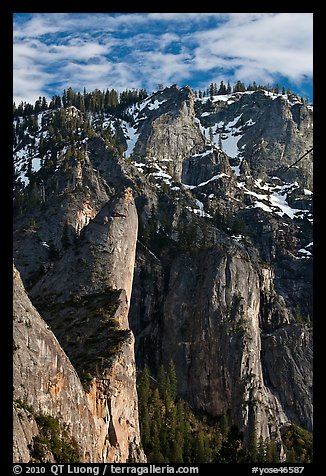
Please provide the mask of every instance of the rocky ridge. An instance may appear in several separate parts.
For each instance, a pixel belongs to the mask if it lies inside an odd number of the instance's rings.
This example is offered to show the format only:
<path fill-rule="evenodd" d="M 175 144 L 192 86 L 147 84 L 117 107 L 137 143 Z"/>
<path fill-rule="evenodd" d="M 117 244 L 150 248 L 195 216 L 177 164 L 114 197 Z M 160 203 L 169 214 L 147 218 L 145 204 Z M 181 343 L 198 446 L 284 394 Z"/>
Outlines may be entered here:
<path fill-rule="evenodd" d="M 197 99 L 191 89 L 171 86 L 128 108 L 122 120 L 109 114 L 102 119 L 94 113 L 91 120 L 116 133 L 124 149 L 122 156 L 98 134 L 79 141 L 82 157 L 77 152 L 68 160 L 69 170 L 59 163 L 53 173 L 25 188 L 25 194 L 37 196 L 36 201 L 23 216 L 18 214 L 15 230 L 15 262 L 30 290 L 31 299 L 51 326 L 79 374 L 85 376 L 85 342 L 92 338 L 95 348 L 105 335 L 97 318 L 106 310 L 111 329 L 113 312 L 121 330 L 127 331 L 120 356 L 120 371 L 126 364 L 124 359 L 133 344 L 129 325 L 135 336 L 136 361 L 140 369 L 147 363 L 155 376 L 161 363 L 175 362 L 180 393 L 193 407 L 217 416 L 227 412 L 249 441 L 252 431 L 264 438 L 279 437 L 281 428 L 291 422 L 312 430 L 311 364 L 312 356 L 312 153 L 294 167 L 288 167 L 312 146 L 312 110 L 295 98 L 259 91 Z M 91 360 L 97 373 L 104 371 L 102 350 L 97 348 Z M 16 157 L 17 174 L 26 179 L 22 148 Z M 51 241 L 57 248 L 59 257 L 51 259 L 45 245 Z M 111 393 L 96 382 L 97 391 L 91 386 L 90 395 Z M 65 250 L 62 244 L 62 235 L 67 223 L 69 242 Z M 135 201 L 129 203 L 127 187 L 131 188 Z M 135 275 L 132 283 L 135 247 L 137 240 Z M 32 167 L 37 159 L 37 146 L 33 151 Z M 291 378 L 291 386 L 278 372 Z M 114 235 L 115 247 L 106 237 Z M 107 448 L 107 459 L 115 458 Z M 112 434 L 109 427 L 99 432 Z M 135 204 L 139 220 L 139 231 L 135 213 Z M 35 170 L 36 179 L 43 170 Z M 37 228 L 29 226 L 33 219 Z"/>

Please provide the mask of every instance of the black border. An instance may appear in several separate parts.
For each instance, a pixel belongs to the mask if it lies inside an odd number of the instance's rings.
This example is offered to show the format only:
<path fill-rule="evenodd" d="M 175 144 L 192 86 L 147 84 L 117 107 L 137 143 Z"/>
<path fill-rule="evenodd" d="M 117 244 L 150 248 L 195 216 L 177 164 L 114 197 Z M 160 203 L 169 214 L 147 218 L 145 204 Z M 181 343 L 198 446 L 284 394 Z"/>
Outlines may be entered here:
<path fill-rule="evenodd" d="M 0 459 L 0 468 L 3 461 L 9 469 L 8 474 L 12 474 L 12 345 L 12 272 L 13 250 L 12 223 L 12 177 L 13 173 L 12 154 L 12 111 L 13 95 L 12 91 L 13 51 L 13 24 L 12 17 L 13 13 L 122 13 L 147 13 L 156 6 L 156 11 L 161 13 L 163 8 L 168 12 L 179 12 L 198 11 L 198 5 L 202 9 L 198 14 L 217 9 L 221 12 L 232 6 L 233 10 L 239 12 L 245 7 L 252 7 L 249 11 L 261 11 L 269 5 L 242 4 L 239 9 L 236 4 L 200 4 L 191 5 L 187 2 L 183 7 L 167 1 L 159 5 L 148 2 L 118 5 L 114 3 L 93 1 L 90 8 L 85 8 L 85 2 L 71 1 L 59 1 L 50 3 L 22 0 L 9 2 L 0 1 L 0 35 L 3 55 L 1 81 L 5 107 L 2 113 L 2 138 L 0 151 L 2 162 L 1 172 L 5 174 L 0 188 L 2 209 L 1 232 L 1 263 L 0 267 L 2 283 L 1 289 L 4 297 L 5 310 L 2 314 L 4 329 L 1 346 L 4 356 L 2 361 L 1 392 L 6 401 L 2 409 L 3 420 Z M 322 75 L 320 70 L 324 64 L 323 55 L 318 59 L 319 53 L 323 53 L 324 38 L 322 34 L 325 17 L 321 14 L 320 1 L 317 9 L 310 2 L 303 11 L 297 2 L 293 8 L 280 3 L 283 12 L 310 12 L 314 14 L 314 117 L 315 127 L 314 140 L 315 148 L 314 177 L 314 250 L 315 254 L 314 269 L 314 403 L 314 463 L 305 466 L 304 474 L 319 474 L 318 467 L 323 461 L 323 450 L 322 439 L 324 428 L 322 421 L 325 411 L 321 406 L 323 378 L 322 365 L 323 352 L 321 348 L 324 337 L 323 328 L 324 310 L 321 304 L 321 296 L 324 278 L 322 259 L 323 239 L 323 220 L 319 218 L 325 215 L 325 198 L 322 193 L 326 175 L 322 174 L 323 163 L 326 159 L 322 157 L 323 145 L 318 146 L 323 119 L 322 110 L 323 91 L 321 82 Z M 254 464 L 230 463 L 226 465 L 216 463 L 219 474 L 226 474 L 235 469 L 241 474 L 251 474 L 251 469 Z M 208 466 L 201 464 L 191 464 L 200 468 L 199 474 L 203 474 Z M 281 465 L 264 465 L 259 466 L 276 467 Z"/>

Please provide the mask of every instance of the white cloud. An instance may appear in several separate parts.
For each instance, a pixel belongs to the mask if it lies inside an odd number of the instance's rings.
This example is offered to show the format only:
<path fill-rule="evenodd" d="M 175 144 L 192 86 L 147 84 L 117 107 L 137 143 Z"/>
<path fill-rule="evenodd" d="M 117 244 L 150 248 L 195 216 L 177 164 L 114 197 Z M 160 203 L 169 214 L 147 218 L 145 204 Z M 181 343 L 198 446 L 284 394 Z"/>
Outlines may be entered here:
<path fill-rule="evenodd" d="M 199 45 L 195 50 L 193 65 L 196 69 L 204 69 L 206 64 L 206 70 L 226 65 L 227 61 L 242 80 L 254 80 L 257 73 L 262 77 L 267 76 L 283 75 L 293 80 L 300 79 L 304 76 L 312 76 L 313 69 L 312 58 L 312 15 L 301 13 L 283 14 L 263 14 L 247 21 L 247 14 L 234 14 L 229 21 L 216 28 L 195 33 L 193 36 Z M 246 77 L 241 77 L 240 74 L 246 72 Z M 252 74 L 249 73 L 252 67 Z"/>
<path fill-rule="evenodd" d="M 51 90 L 51 84 L 62 85 L 62 89 L 71 86 L 75 88 L 116 88 L 120 90 L 130 87 L 146 87 L 150 91 L 156 88 L 158 83 L 170 84 L 176 82 L 182 85 L 186 83 L 197 85 L 203 82 L 204 77 L 210 81 L 239 79 L 245 82 L 274 82 L 280 75 L 299 85 L 305 78 L 312 78 L 312 13 L 172 13 L 86 14 L 47 13 L 33 15 L 27 19 L 18 16 L 14 24 L 14 99 L 23 98 L 29 101 Z M 54 90 L 50 95 L 63 92 Z"/>

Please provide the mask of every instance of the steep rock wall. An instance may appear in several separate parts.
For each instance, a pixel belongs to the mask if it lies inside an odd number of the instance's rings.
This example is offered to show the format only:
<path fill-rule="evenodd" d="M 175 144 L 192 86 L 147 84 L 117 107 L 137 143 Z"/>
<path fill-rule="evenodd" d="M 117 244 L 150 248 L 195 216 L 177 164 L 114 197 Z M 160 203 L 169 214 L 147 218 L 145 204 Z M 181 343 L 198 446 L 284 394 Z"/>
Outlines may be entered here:
<path fill-rule="evenodd" d="M 199 252 L 196 256 L 181 257 L 172 264 L 169 282 L 169 288 L 164 307 L 164 336 L 162 345 L 165 350 L 164 355 L 173 359 L 176 364 L 180 383 L 180 392 L 197 408 L 201 408 L 213 415 L 220 415 L 230 410 L 232 419 L 250 434 L 250 430 L 256 429 L 257 435 L 270 436 L 270 431 L 276 431 L 276 426 L 268 427 L 269 416 L 276 418 L 278 424 L 287 420 L 278 411 L 276 398 L 267 391 L 264 385 L 260 358 L 261 344 L 259 324 L 260 300 L 260 282 L 259 275 L 251 263 L 245 260 L 239 253 L 229 250 L 227 254 L 216 249 L 209 252 Z"/>
<path fill-rule="evenodd" d="M 271 267 L 263 267 L 254 255 L 250 257 L 239 248 L 224 245 L 181 254 L 168 261 L 149 256 L 148 252 L 139 247 L 131 314 L 133 328 L 137 338 L 137 349 L 140 365 L 148 364 L 155 373 L 161 360 L 167 365 L 171 358 L 175 364 L 178 378 L 178 391 L 194 408 L 198 408 L 216 416 L 226 413 L 244 432 L 244 436 L 248 443 L 253 430 L 264 438 L 280 437 L 279 429 L 289 421 L 293 421 L 310 430 L 312 417 L 311 396 L 307 399 L 310 388 L 312 357 L 310 330 L 301 325 L 291 324 L 291 317 L 281 297 L 275 291 L 275 276 Z M 304 358 L 292 356 L 298 338 L 302 345 L 302 353 L 306 351 Z M 287 390 L 287 384 L 281 375 L 291 374 L 294 390 Z M 282 373 L 278 374 L 280 365 L 275 366 L 275 360 L 282 361 Z M 155 283 L 148 276 L 156 276 Z M 142 316 L 141 321 L 137 320 L 138 315 Z"/>
<path fill-rule="evenodd" d="M 106 204 L 96 216 L 82 232 L 78 246 L 69 250 L 37 284 L 31 291 L 31 295 L 36 305 L 42 312 L 46 321 L 50 324 L 82 380 L 95 424 L 97 437 L 96 452 L 98 461 L 107 462 L 145 461 L 145 456 L 140 448 L 140 442 L 133 335 L 129 329 L 128 316 L 133 277 L 138 222 L 136 209 L 130 189 L 125 189 L 121 196 L 116 197 Z"/>
<path fill-rule="evenodd" d="M 59 419 L 62 424 L 69 426 L 69 432 L 77 441 L 81 462 L 93 462 L 97 461 L 95 448 L 96 434 L 94 422 L 85 394 L 77 373 L 52 332 L 31 303 L 25 291 L 18 271 L 14 267 L 14 312 L 13 317 L 14 351 L 13 360 L 14 370 L 13 375 L 14 397 L 14 418 L 13 422 L 14 434 L 13 461 L 18 462 L 30 462 L 31 456 L 28 446 L 39 432 L 34 415 L 30 413 L 29 409 L 38 414 L 49 415 Z"/>
<path fill-rule="evenodd" d="M 202 152 L 205 146 L 205 140 L 195 120 L 194 103 L 194 97 L 193 93 L 189 87 L 179 88 L 173 86 L 160 95 L 158 100 L 162 101 L 162 107 L 158 110 L 151 111 L 143 110 L 143 114 L 147 113 L 149 120 L 145 121 L 139 130 L 140 134 L 134 149 L 133 157 L 141 159 L 148 157 L 153 158 L 159 162 L 165 162 L 167 165 L 167 171 L 180 181 L 182 170 L 182 162 L 191 155 L 197 152 Z"/>

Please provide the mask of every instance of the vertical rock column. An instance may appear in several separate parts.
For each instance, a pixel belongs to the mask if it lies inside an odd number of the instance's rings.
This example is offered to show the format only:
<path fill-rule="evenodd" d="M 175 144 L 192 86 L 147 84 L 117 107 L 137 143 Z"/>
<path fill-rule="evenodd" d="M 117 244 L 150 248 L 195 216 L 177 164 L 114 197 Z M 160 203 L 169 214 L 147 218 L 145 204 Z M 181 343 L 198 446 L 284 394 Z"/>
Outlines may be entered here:
<path fill-rule="evenodd" d="M 98 434 L 97 448 L 99 461 L 108 462 L 145 462 L 146 458 L 140 447 L 140 438 L 138 414 L 138 400 L 136 388 L 136 369 L 134 353 L 134 338 L 132 333 L 129 329 L 128 316 L 134 271 L 138 224 L 137 212 L 131 190 L 127 188 L 111 210 L 104 207 L 94 221 L 107 224 L 107 240 L 104 245 L 106 249 L 105 260 L 98 262 L 98 270 L 100 275 L 108 275 L 108 281 L 111 288 L 117 290 L 121 290 L 120 299 L 120 304 L 114 316 L 119 325 L 119 329 L 127 331 L 127 333 L 121 348 L 112 358 L 109 366 L 103 371 L 101 375 L 93 379 L 92 384 L 87 396 Z M 92 227 L 88 239 L 96 240 L 96 230 Z M 103 235 L 101 239 L 103 246 Z"/>

